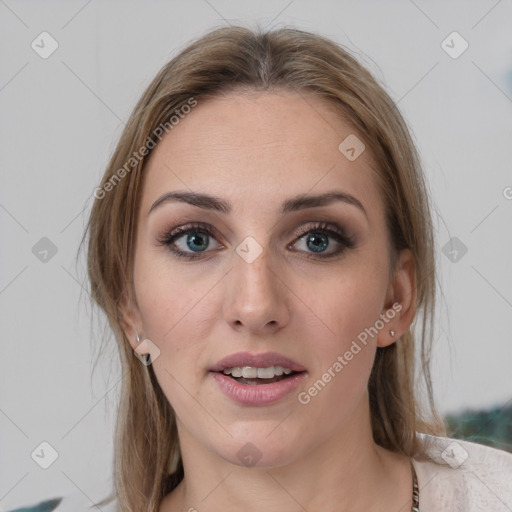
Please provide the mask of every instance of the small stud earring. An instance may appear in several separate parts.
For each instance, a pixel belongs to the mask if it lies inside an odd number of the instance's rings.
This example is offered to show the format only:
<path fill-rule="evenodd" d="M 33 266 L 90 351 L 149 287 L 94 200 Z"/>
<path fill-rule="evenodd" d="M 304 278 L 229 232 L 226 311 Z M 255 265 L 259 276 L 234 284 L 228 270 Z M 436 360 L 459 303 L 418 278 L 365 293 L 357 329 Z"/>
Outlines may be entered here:
<path fill-rule="evenodd" d="M 138 343 L 140 343 L 141 338 L 137 332 L 136 337 L 137 344 Z"/>
<path fill-rule="evenodd" d="M 390 331 L 390 335 L 394 337 L 396 333 L 395 332 L 394 330 L 390 330 L 389 333 Z"/>

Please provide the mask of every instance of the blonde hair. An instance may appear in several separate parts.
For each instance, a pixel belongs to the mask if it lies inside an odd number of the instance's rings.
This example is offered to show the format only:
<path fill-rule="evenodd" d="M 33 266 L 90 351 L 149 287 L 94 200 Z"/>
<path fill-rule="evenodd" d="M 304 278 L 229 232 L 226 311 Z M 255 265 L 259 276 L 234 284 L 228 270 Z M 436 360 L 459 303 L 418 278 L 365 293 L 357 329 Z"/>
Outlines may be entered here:
<path fill-rule="evenodd" d="M 416 341 L 411 327 L 395 344 L 378 349 L 368 386 L 374 442 L 385 448 L 408 456 L 427 457 L 425 439 L 416 432 L 445 435 L 444 425 L 435 411 L 429 368 L 429 362 L 433 333 L 435 301 L 435 268 L 433 232 L 428 194 L 417 153 L 405 122 L 393 101 L 367 70 L 345 50 L 330 40 L 308 32 L 287 28 L 264 32 L 238 27 L 215 29 L 192 43 L 162 68 L 144 93 L 133 111 L 107 167 L 96 197 L 82 243 L 88 234 L 88 268 L 92 299 L 105 313 L 117 340 L 122 368 L 122 390 L 117 420 L 114 465 L 115 493 L 122 509 L 137 512 L 156 512 L 163 497 L 181 481 L 183 473 L 174 414 L 156 379 L 153 369 L 140 363 L 123 331 L 121 304 L 132 292 L 132 271 L 137 217 L 147 154 L 140 158 L 140 148 L 154 148 L 159 127 L 171 128 L 168 120 L 193 99 L 197 101 L 238 88 L 266 91 L 281 88 L 299 92 L 311 92 L 334 105 L 364 142 L 377 164 L 376 182 L 385 205 L 392 276 L 400 249 L 409 248 L 414 256 L 417 312 L 423 312 L 420 335 Z M 421 363 L 419 370 L 427 400 L 422 402 L 415 387 L 415 343 Z"/>

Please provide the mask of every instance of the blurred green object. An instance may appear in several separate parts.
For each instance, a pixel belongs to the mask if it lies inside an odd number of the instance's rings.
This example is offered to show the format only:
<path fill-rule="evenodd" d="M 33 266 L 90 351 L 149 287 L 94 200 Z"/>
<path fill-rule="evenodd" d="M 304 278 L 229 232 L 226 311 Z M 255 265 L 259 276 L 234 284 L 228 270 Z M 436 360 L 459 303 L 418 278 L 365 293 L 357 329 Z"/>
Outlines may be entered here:
<path fill-rule="evenodd" d="M 44 501 L 39 503 L 39 504 L 27 507 L 15 509 L 7 512 L 50 512 L 54 510 L 59 505 L 63 498 L 55 498 L 53 499 Z"/>
<path fill-rule="evenodd" d="M 512 453 L 512 400 L 500 407 L 496 407 L 488 410 L 468 410 L 455 415 L 449 414 L 444 417 L 448 436 L 485 445 L 507 451 Z"/>

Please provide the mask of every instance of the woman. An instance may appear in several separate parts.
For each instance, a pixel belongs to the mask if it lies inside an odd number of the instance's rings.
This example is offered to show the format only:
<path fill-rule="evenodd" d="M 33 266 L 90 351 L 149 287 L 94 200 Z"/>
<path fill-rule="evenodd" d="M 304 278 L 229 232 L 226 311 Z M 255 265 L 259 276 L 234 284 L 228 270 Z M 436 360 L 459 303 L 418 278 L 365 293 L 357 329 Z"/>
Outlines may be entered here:
<path fill-rule="evenodd" d="M 435 293 L 434 240 L 428 196 L 416 151 L 401 113 L 374 78 L 348 53 L 326 38 L 289 28 L 263 33 L 232 27 L 213 31 L 187 47 L 161 70 L 135 107 L 95 196 L 89 224 L 88 265 L 92 297 L 107 316 L 118 342 L 124 372 L 115 451 L 115 499 L 100 509 L 145 512 L 244 510 L 434 511 L 511 510 L 512 454 L 447 437 L 433 404 L 429 365 Z M 413 378 L 422 375 L 427 404 L 420 402 Z M 44 510 L 65 510 L 66 498 Z M 413 333 L 413 320 L 422 313 L 421 326 Z"/>

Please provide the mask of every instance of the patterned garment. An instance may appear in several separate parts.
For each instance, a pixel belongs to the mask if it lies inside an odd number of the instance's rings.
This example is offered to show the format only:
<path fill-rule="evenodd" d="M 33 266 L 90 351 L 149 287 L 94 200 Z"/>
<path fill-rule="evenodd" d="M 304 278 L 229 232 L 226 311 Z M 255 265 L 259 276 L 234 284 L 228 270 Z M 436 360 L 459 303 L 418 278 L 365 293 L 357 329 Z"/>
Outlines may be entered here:
<path fill-rule="evenodd" d="M 413 480 L 412 493 L 412 499 L 413 503 L 412 505 L 411 512 L 419 512 L 419 487 L 418 483 L 417 476 L 412 459 L 411 462 L 411 467 Z"/>

